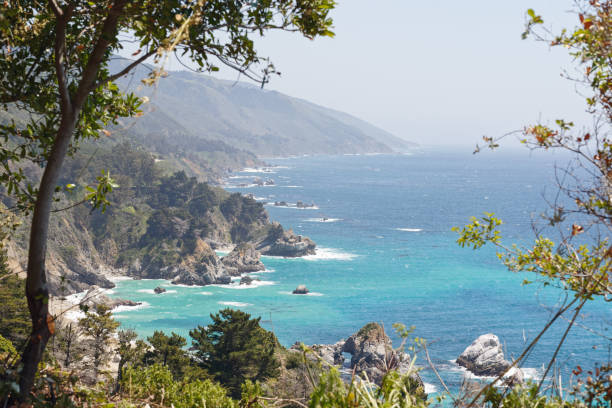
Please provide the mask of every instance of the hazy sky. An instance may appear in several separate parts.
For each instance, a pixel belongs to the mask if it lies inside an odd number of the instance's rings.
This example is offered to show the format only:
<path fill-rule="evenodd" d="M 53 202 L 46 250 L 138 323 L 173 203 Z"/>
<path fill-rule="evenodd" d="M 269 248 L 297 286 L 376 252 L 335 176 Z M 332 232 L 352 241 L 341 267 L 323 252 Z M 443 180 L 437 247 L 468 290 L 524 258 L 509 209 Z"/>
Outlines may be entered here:
<path fill-rule="evenodd" d="M 269 55 L 282 74 L 281 78 L 274 78 L 267 88 L 353 114 L 401 137 L 423 144 L 474 144 L 484 135 L 499 135 L 540 119 L 550 121 L 560 117 L 577 120 L 585 119 L 583 98 L 577 96 L 574 84 L 560 77 L 563 69 L 573 69 L 574 65 L 564 49 L 550 49 L 546 44 L 520 38 L 525 22 L 525 11 L 531 7 L 544 17 L 547 26 L 556 31 L 563 27 L 574 27 L 577 16 L 568 12 L 572 8 L 573 0 L 469 0 L 465 1 L 449 0 L 428 1 L 404 0 L 340 0 L 333 14 L 336 37 L 332 39 L 305 40 L 292 33 L 274 33 L 260 41 L 258 48 L 264 55 Z M 233 72 L 221 72 L 217 77 L 235 79 Z"/>

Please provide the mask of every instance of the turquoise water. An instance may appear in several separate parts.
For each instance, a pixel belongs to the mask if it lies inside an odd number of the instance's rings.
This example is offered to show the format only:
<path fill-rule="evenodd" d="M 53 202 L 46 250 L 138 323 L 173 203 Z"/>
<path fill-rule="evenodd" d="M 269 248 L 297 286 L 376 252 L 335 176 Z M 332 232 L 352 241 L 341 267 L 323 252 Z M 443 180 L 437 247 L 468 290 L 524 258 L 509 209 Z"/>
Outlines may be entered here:
<path fill-rule="evenodd" d="M 559 296 L 559 292 L 536 285 L 521 286 L 523 279 L 529 276 L 510 273 L 500 265 L 491 248 L 475 251 L 458 247 L 450 227 L 465 224 L 470 216 L 491 210 L 504 220 L 503 233 L 507 242 L 527 242 L 532 238 L 531 221 L 546 208 L 541 194 L 553 194 L 554 163 L 563 161 L 561 157 L 531 156 L 527 152 L 472 155 L 464 152 L 427 151 L 409 156 L 403 155 L 306 157 L 268 160 L 275 166 L 274 173 L 243 172 L 228 181 L 231 185 L 246 183 L 255 176 L 275 179 L 276 186 L 227 189 L 252 194 L 266 201 L 278 201 L 315 203 L 318 209 L 302 209 L 267 206 L 271 218 L 315 240 L 320 248 L 318 255 L 304 259 L 262 258 L 268 271 L 253 275 L 262 279 L 258 287 L 178 287 L 159 280 L 119 281 L 113 295 L 147 303 L 142 308 L 121 310 L 115 314 L 123 325 L 134 329 L 144 337 L 156 330 L 173 331 L 186 336 L 191 328 L 209 323 L 209 314 L 225 307 L 235 307 L 261 317 L 263 326 L 274 331 L 282 343 L 288 346 L 299 340 L 308 343 L 332 343 L 351 334 L 370 321 L 383 322 L 390 332 L 392 323 L 399 322 L 416 326 L 415 335 L 428 339 L 432 357 L 451 387 L 457 387 L 463 375 L 452 362 L 475 338 L 492 331 L 503 341 L 510 356 L 520 354 L 526 340 L 532 339 L 545 324 Z M 609 360 L 609 342 L 577 326 L 572 330 L 559 360 L 567 371 L 579 361 L 583 367 Z M 549 359 L 566 324 L 562 321 L 554 326 L 525 364 L 532 376 Z M 610 308 L 602 302 L 594 302 L 585 309 L 580 323 L 605 333 L 612 320 Z M 297 296 L 290 293 L 298 284 L 305 284 L 314 294 L 307 296 Z M 151 290 L 158 285 L 167 286 L 169 292 L 155 296 Z M 435 383 L 432 373 L 425 369 L 423 374 L 428 382 Z"/>

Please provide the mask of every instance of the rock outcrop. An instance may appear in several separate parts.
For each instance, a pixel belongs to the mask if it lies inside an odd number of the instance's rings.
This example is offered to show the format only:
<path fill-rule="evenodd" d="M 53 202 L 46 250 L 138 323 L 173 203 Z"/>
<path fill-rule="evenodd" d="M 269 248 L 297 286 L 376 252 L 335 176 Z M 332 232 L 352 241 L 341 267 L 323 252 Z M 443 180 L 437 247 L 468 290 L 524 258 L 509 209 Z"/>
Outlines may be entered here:
<path fill-rule="evenodd" d="M 299 285 L 299 286 L 291 292 L 294 294 L 308 294 L 309 292 L 309 291 L 306 286 L 302 284 L 303 285 Z"/>
<path fill-rule="evenodd" d="M 159 287 L 154 288 L 154 293 L 157 294 L 161 294 L 166 292 L 166 289 L 162 287 L 158 286 Z"/>
<path fill-rule="evenodd" d="M 411 362 L 409 355 L 403 352 L 393 349 L 391 341 L 384 331 L 383 327 L 377 323 L 371 323 L 367 324 L 347 339 L 330 345 L 315 344 L 310 347 L 317 355 L 330 364 L 338 366 L 344 365 L 345 360 L 344 353 L 351 354 L 350 367 L 361 379 L 365 376 L 373 383 L 380 385 L 385 374 L 388 370 L 392 369 L 404 374 L 408 372 Z M 411 373 L 411 377 L 424 391 L 424 384 L 417 372 Z M 291 349 L 300 350 L 300 346 L 296 343 Z"/>
<path fill-rule="evenodd" d="M 151 259 L 143 261 L 136 260 L 130 265 L 129 274 L 135 278 L 162 279 L 170 280 L 173 284 L 196 285 L 202 286 L 212 284 L 228 284 L 232 281 L 219 258 L 210 246 L 203 240 L 198 238 L 191 253 L 180 258 L 176 259 L 172 256 L 167 258 L 163 257 L 165 249 L 162 243 L 157 255 Z"/>
<path fill-rule="evenodd" d="M 111 298 L 105 294 L 103 290 L 99 287 L 95 285 L 91 287 L 87 291 L 80 304 L 82 304 L 91 308 L 97 306 L 95 305 L 103 304 L 107 306 L 111 309 L 121 306 L 131 306 L 129 307 L 137 306 L 141 304 L 140 302 L 135 302 L 131 300 L 118 298 Z"/>
<path fill-rule="evenodd" d="M 291 230 L 284 231 L 279 223 L 273 223 L 269 233 L 264 239 L 255 243 L 255 248 L 260 251 L 263 255 L 290 257 L 299 257 L 307 255 L 315 255 L 316 244 L 311 239 L 296 234 Z"/>
<path fill-rule="evenodd" d="M 260 279 L 255 279 L 247 275 L 248 276 L 245 276 L 241 277 L 239 284 L 242 285 L 249 285 L 253 283 L 253 281 L 258 280 Z"/>
<path fill-rule="evenodd" d="M 463 353 L 457 358 L 456 363 L 478 376 L 489 376 L 496 377 L 504 373 L 511 365 L 510 361 L 505 360 L 503 349 L 498 337 L 490 333 L 479 336 L 470 346 L 465 349 Z M 520 369 L 512 369 L 505 375 L 507 383 L 522 383 L 524 375 Z"/>
<path fill-rule="evenodd" d="M 264 264 L 260 261 L 261 253 L 255 249 L 254 245 L 250 243 L 244 243 L 238 245 L 227 255 L 221 259 L 221 260 L 226 271 L 230 276 L 239 276 L 244 273 L 256 272 L 265 270 Z"/>

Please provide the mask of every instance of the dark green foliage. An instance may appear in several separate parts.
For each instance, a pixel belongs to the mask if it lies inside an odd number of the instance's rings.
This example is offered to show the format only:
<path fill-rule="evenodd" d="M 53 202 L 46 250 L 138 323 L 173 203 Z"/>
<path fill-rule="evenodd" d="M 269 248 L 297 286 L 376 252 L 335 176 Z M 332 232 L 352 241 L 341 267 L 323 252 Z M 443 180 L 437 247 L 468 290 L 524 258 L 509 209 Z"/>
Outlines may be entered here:
<path fill-rule="evenodd" d="M 168 368 L 176 380 L 183 378 L 190 363 L 190 359 L 183 349 L 187 344 L 185 338 L 173 332 L 168 336 L 161 331 L 155 331 L 153 335 L 147 338 L 147 340 L 153 349 L 146 352 L 144 358 L 146 365 L 159 364 Z"/>
<path fill-rule="evenodd" d="M 251 318 L 250 314 L 237 310 L 228 309 L 221 310 L 218 314 L 211 314 L 212 323 L 205 327 L 199 326 L 190 332 L 196 352 L 196 357 L 215 379 L 228 388 L 234 397 L 240 396 L 240 385 L 247 380 L 256 381 L 261 381 L 278 376 L 279 363 L 275 355 L 278 342 L 274 334 L 260 327 L 260 318 Z"/>
<path fill-rule="evenodd" d="M 25 280 L 22 279 L 15 275 L 8 276 L 8 272 L 0 264 L 0 335 L 11 341 L 18 350 L 21 350 L 27 339 L 31 330 L 31 325 L 27 302 L 25 296 Z"/>

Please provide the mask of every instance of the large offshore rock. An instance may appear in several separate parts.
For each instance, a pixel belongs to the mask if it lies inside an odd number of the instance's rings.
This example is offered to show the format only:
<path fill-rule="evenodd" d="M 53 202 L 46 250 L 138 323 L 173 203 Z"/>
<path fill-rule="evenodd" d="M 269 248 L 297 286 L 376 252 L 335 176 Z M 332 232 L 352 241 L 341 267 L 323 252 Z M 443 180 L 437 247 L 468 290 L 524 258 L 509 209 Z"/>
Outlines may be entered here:
<path fill-rule="evenodd" d="M 255 242 L 255 248 L 260 251 L 263 255 L 290 257 L 298 257 L 315 254 L 316 243 L 307 237 L 295 234 L 292 230 L 284 231 L 279 223 L 273 223 L 270 233 L 262 240 Z"/>
<path fill-rule="evenodd" d="M 221 259 L 227 273 L 231 276 L 239 276 L 244 273 L 256 272 L 265 270 L 265 265 L 260 261 L 261 253 L 255 249 L 254 245 L 250 243 L 243 243 L 238 245 L 227 255 Z"/>
<path fill-rule="evenodd" d="M 470 344 L 456 360 L 457 364 L 464 367 L 475 375 L 482 376 L 491 376 L 496 377 L 504 373 L 512 364 L 505 359 L 502 346 L 497 336 L 491 333 L 479 336 L 471 345 Z M 506 375 L 507 382 L 520 383 L 523 381 L 523 372 L 519 369 L 513 369 Z"/>

